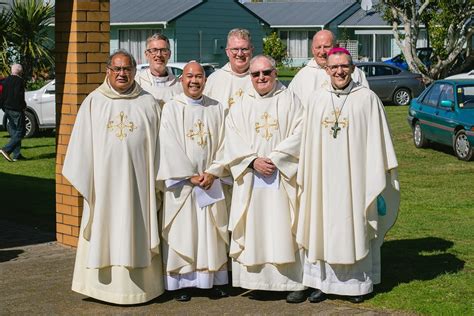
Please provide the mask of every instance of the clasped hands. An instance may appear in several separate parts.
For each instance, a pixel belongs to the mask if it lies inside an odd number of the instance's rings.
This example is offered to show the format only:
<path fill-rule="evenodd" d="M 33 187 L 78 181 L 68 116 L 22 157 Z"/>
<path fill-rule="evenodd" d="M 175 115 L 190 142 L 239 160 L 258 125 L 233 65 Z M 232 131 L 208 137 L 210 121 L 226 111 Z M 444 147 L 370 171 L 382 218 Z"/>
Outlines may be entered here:
<path fill-rule="evenodd" d="M 271 159 L 263 157 L 259 157 L 261 158 L 256 158 L 253 162 L 253 169 L 262 175 L 266 177 L 270 176 L 275 172 L 277 168 L 276 167 L 273 163 Z"/>
<path fill-rule="evenodd" d="M 190 181 L 193 185 L 202 187 L 204 190 L 208 190 L 212 185 L 214 181 L 217 178 L 213 175 L 208 173 L 204 173 L 200 175 L 191 176 Z"/>

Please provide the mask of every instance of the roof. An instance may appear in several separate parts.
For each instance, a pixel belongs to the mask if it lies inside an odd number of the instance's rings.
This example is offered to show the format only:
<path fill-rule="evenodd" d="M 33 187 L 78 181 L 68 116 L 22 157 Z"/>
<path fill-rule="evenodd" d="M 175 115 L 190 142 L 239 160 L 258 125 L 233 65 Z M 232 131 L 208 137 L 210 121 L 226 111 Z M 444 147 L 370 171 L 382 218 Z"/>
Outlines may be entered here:
<path fill-rule="evenodd" d="M 365 11 L 361 9 L 358 10 L 347 19 L 340 24 L 339 27 L 391 27 L 387 21 L 383 20 L 382 15 L 378 12 L 376 12 L 373 8 L 369 11 Z"/>
<path fill-rule="evenodd" d="M 142 0 L 138 1 L 124 0 L 110 0 L 110 21 L 111 25 L 126 24 L 166 24 L 182 15 L 197 6 L 205 2 L 201 0 L 181 0 L 177 1 L 161 0 Z"/>
<path fill-rule="evenodd" d="M 335 19 L 342 13 L 356 4 L 356 0 L 342 0 L 336 1 L 324 0 L 322 1 L 300 2 L 272 2 L 250 3 L 245 3 L 244 6 L 254 13 L 272 27 L 323 27 Z"/>

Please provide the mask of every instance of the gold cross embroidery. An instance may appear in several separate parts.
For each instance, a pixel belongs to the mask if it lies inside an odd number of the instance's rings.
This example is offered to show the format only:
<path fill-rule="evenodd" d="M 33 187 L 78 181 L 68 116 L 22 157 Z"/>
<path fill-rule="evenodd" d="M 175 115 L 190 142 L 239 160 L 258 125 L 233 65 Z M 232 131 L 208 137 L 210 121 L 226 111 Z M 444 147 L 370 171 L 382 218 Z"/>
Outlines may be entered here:
<path fill-rule="evenodd" d="M 347 118 L 340 120 L 339 119 L 341 112 L 340 108 L 336 108 L 334 112 L 333 110 L 331 113 L 334 118 L 334 120 L 328 120 L 330 119 L 326 116 L 322 122 L 323 125 L 326 129 L 331 123 L 332 125 L 330 131 L 330 132 L 333 136 L 335 139 L 337 137 L 337 133 L 341 130 L 340 124 L 342 128 L 346 128 L 348 126 L 348 122 Z"/>
<path fill-rule="evenodd" d="M 229 109 L 235 102 L 233 97 L 229 97 L 228 102 Z M 240 89 L 236 91 L 235 96 L 241 97 L 243 95 L 243 91 L 244 90 Z"/>
<path fill-rule="evenodd" d="M 138 128 L 137 127 L 133 122 L 126 123 L 127 117 L 124 113 L 125 112 L 120 112 L 119 116 L 119 123 L 116 123 L 116 125 L 114 125 L 114 121 L 112 120 L 108 122 L 107 126 L 108 130 L 113 131 L 115 127 L 117 130 L 116 136 L 121 140 L 122 140 L 128 135 L 123 131 L 128 129 L 130 132 L 134 132 L 132 131 Z"/>
<path fill-rule="evenodd" d="M 205 132 L 204 129 L 204 123 L 200 120 L 198 120 L 194 125 L 198 128 L 197 132 L 192 129 L 190 129 L 186 136 L 191 138 L 193 141 L 195 136 L 199 137 L 197 144 L 203 148 L 207 145 L 207 140 L 204 135 L 212 136 L 209 132 Z"/>
<path fill-rule="evenodd" d="M 261 117 L 264 121 L 264 123 L 262 124 L 258 123 L 260 122 L 255 123 L 255 130 L 258 134 L 261 128 L 265 129 L 265 132 L 263 136 L 267 141 L 274 135 L 269 131 L 272 127 L 276 130 L 278 130 L 279 126 L 278 121 L 275 119 L 273 123 L 268 123 L 270 116 L 266 111 Z"/>

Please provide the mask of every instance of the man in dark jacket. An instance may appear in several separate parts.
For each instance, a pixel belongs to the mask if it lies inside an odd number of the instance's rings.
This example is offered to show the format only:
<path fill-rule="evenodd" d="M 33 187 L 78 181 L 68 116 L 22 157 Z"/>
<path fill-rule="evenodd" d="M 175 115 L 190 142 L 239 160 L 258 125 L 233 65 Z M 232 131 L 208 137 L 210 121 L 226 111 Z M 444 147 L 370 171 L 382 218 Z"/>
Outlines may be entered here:
<path fill-rule="evenodd" d="M 21 145 L 21 141 L 25 134 L 25 111 L 26 107 L 25 96 L 25 83 L 21 76 L 23 71 L 21 64 L 14 64 L 11 68 L 11 75 L 6 78 L 3 84 L 3 92 L 0 99 L 0 105 L 8 121 L 8 130 L 10 134 L 10 140 L 0 151 L 4 158 L 10 162 L 20 160 L 25 158 L 20 154 Z"/>

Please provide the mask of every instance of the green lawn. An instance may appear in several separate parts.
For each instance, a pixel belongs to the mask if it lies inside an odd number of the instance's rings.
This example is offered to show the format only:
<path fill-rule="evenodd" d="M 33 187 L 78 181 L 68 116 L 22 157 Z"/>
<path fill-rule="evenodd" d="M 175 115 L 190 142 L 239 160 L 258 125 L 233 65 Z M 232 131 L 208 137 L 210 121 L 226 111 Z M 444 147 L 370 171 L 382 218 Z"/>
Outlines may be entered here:
<path fill-rule="evenodd" d="M 47 231 L 54 231 L 55 227 L 55 144 L 55 140 L 54 136 L 49 135 L 22 140 L 22 154 L 29 160 L 11 163 L 7 161 L 0 155 L 0 193 L 2 205 L 0 208 L 0 214 L 1 218 L 14 220 L 18 222 L 29 224 L 42 230 Z M 7 132 L 0 132 L 0 146 L 3 147 L 9 140 Z"/>
<path fill-rule="evenodd" d="M 416 149 L 412 142 L 411 131 L 406 121 L 407 107 L 386 106 L 392 130 L 398 158 L 402 197 L 400 213 L 397 223 L 389 233 L 382 249 L 382 285 L 376 286 L 374 296 L 362 304 L 369 307 L 400 310 L 431 315 L 474 315 L 474 162 L 458 161 L 449 147 L 436 146 L 426 149 Z M 1 158 L 0 167 L 1 217 L 35 225 L 46 230 L 54 230 L 54 159 L 55 141 L 54 137 L 42 137 L 24 140 L 23 154 L 32 160 L 10 164 Z M 6 133 L 0 132 L 0 147 L 7 143 Z"/>

